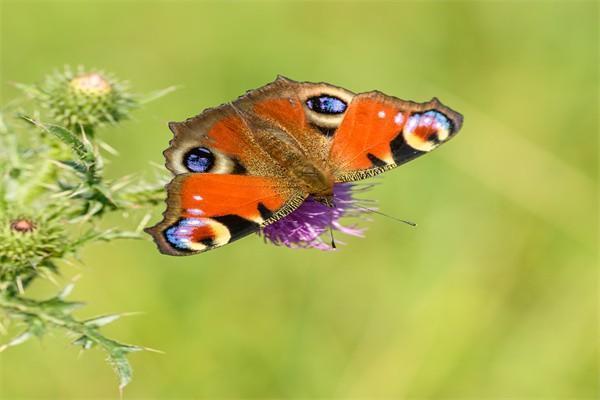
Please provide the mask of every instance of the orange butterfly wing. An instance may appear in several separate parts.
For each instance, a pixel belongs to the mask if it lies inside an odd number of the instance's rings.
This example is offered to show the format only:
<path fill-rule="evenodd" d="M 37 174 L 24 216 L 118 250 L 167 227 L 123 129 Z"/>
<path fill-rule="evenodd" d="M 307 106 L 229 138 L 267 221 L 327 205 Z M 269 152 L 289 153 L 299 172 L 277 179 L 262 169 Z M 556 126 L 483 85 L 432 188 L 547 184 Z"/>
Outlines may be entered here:
<path fill-rule="evenodd" d="M 333 134 L 340 120 L 340 116 L 325 116 L 312 112 L 307 106 L 307 100 L 312 97 L 321 95 L 323 93 L 331 93 L 347 102 L 351 101 L 354 94 L 348 90 L 325 83 L 298 82 L 279 76 L 275 81 L 263 87 L 251 91 L 233 103 L 247 115 L 259 119 L 268 125 L 268 128 L 284 133 L 284 142 L 289 142 L 302 151 L 305 157 L 317 161 L 327 160 Z"/>
<path fill-rule="evenodd" d="M 154 237 L 161 253 L 173 255 L 190 255 L 222 246 L 256 231 L 271 220 L 280 218 L 295 209 L 304 200 L 304 195 L 288 188 L 282 187 L 278 179 L 266 177 L 224 174 L 207 174 L 195 173 L 178 175 L 168 186 L 168 207 L 163 220 L 155 226 L 146 230 Z"/>
<path fill-rule="evenodd" d="M 211 109 L 206 110 L 200 114 L 181 122 L 169 122 L 169 127 L 174 134 L 169 147 L 164 153 L 167 168 L 175 174 L 194 172 L 225 174 L 236 174 L 267 175 L 274 176 L 279 175 L 269 156 L 253 138 L 253 134 L 243 115 L 239 114 L 234 106 L 230 103 Z M 193 165 L 189 158 L 199 151 L 203 151 L 210 154 L 212 161 L 210 165 Z"/>
<path fill-rule="evenodd" d="M 454 136 L 462 126 L 462 116 L 456 112 L 441 104 L 437 99 L 424 103 L 405 101 L 376 92 L 371 92 L 356 95 L 346 111 L 340 126 L 336 130 L 330 152 L 330 161 L 333 167 L 336 181 L 341 182 L 368 178 L 389 169 L 393 168 L 434 149 Z"/>

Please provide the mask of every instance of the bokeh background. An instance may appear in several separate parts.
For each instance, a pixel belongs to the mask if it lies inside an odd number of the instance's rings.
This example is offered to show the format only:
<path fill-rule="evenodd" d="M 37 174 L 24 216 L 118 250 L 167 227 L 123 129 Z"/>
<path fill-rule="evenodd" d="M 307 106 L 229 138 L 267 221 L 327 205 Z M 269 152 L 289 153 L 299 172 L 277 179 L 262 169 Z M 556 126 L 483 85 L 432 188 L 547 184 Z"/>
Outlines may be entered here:
<path fill-rule="evenodd" d="M 64 268 L 65 279 L 78 272 L 84 273 L 72 297 L 88 301 L 80 316 L 115 311 L 145 311 L 107 327 L 107 332 L 118 339 L 163 350 L 165 354 L 137 353 L 132 356 L 135 378 L 126 391 L 127 399 L 303 398 L 360 399 L 598 398 L 598 271 L 597 266 L 598 2 L 350 2 L 18 1 L 1 2 L 1 86 L 3 103 L 18 94 L 9 82 L 36 82 L 54 68 L 66 64 L 102 67 L 130 80 L 137 91 L 146 92 L 176 84 L 182 88 L 136 113 L 136 119 L 103 132 L 103 137 L 122 153 L 108 166 L 111 177 L 137 172 L 152 176 L 151 162 L 160 163 L 170 135 L 165 122 L 183 119 L 273 80 L 278 73 L 297 80 L 326 81 L 360 92 L 375 89 L 407 99 L 424 101 L 436 96 L 466 116 L 462 134 L 438 151 L 384 175 L 365 197 L 377 199 L 381 210 L 419 223 L 417 230 L 377 216 L 368 224 L 367 238 L 337 237 L 347 243 L 336 252 L 292 250 L 265 245 L 257 236 L 200 256 L 177 259 L 159 255 L 151 241 L 124 241 L 91 247 L 82 256 L 86 266 L 82 271 Z M 82 355 L 59 334 L 6 351 L 0 355 L 0 399 L 94 399 L 118 397 L 116 379 L 99 350 Z"/>

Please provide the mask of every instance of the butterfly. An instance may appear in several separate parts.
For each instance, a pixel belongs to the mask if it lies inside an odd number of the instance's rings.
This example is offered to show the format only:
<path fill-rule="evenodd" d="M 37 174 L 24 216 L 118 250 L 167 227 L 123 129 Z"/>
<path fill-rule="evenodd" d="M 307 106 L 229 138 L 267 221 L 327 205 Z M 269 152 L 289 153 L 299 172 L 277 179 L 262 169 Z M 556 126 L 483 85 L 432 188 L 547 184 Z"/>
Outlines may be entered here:
<path fill-rule="evenodd" d="M 212 108 L 182 122 L 170 122 L 169 127 L 174 136 L 164 153 L 167 167 L 175 176 L 167 186 L 167 208 L 163 215 L 163 220 L 146 231 L 152 235 L 160 251 L 169 255 L 190 255 L 219 247 L 241 238 L 279 220 L 292 212 L 308 198 L 331 207 L 334 202 L 334 185 L 369 178 L 396 167 L 431 151 L 455 136 L 462 124 L 462 116 L 436 99 L 423 103 L 402 100 L 376 91 L 356 94 L 348 90 L 326 83 L 297 82 L 279 75 L 275 81 L 245 94 L 234 101 Z"/>

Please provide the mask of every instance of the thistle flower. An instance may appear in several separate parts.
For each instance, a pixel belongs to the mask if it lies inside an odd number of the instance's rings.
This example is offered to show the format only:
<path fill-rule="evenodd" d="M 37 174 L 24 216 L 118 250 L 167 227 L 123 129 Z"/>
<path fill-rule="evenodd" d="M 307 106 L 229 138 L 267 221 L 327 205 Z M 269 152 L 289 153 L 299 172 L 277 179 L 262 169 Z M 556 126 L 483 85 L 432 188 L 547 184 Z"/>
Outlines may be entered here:
<path fill-rule="evenodd" d="M 43 299 L 31 298 L 26 290 L 29 284 L 38 278 L 44 278 L 56 284 L 60 264 L 71 262 L 80 249 L 93 242 L 107 242 L 122 238 L 139 238 L 150 215 L 143 217 L 135 230 L 108 227 L 98 222 L 109 212 L 130 213 L 133 208 L 144 209 L 162 199 L 164 183 L 147 184 L 130 176 L 111 181 L 104 176 L 104 156 L 100 149 L 110 152 L 111 147 L 93 135 L 97 128 L 125 119 L 133 107 L 158 99 L 175 89 L 171 87 L 145 95 L 131 94 L 124 83 L 101 71 L 66 68 L 49 75 L 38 85 L 16 84 L 35 101 L 34 109 L 26 113 L 20 109 L 14 116 L 8 105 L 0 108 L 0 321 L 0 330 L 6 321 L 23 330 L 9 341 L 0 340 L 0 352 L 23 343 L 33 337 L 41 337 L 52 330 L 62 330 L 76 339 L 72 343 L 86 350 L 96 346 L 103 349 L 118 376 L 120 391 L 131 381 L 132 370 L 127 357 L 132 352 L 148 349 L 119 342 L 104 336 L 101 327 L 118 319 L 122 314 L 111 314 L 83 320 L 72 315 L 83 303 L 66 300 L 74 285 L 74 280 L 53 296 Z M 13 126 L 15 120 L 29 122 L 32 135 L 21 135 Z M 47 116 L 40 112 L 39 106 L 47 110 Z"/>
<path fill-rule="evenodd" d="M 95 128 L 114 123 L 127 118 L 131 110 L 139 104 L 129 92 L 126 82 L 120 81 L 113 76 L 102 71 L 88 70 L 80 66 L 75 71 L 66 65 L 62 71 L 57 71 L 46 76 L 42 83 L 32 86 L 18 85 L 44 108 L 47 109 L 54 122 L 74 132 L 79 132 L 83 129 L 86 133 L 91 134 Z"/>
<path fill-rule="evenodd" d="M 354 226 L 345 226 L 339 221 L 343 217 L 358 217 L 367 210 L 360 204 L 369 202 L 366 200 L 358 200 L 353 196 L 357 192 L 366 190 L 372 186 L 367 185 L 360 187 L 351 183 L 342 183 L 334 185 L 334 207 L 329 207 L 310 197 L 297 209 L 283 218 L 263 228 L 261 233 L 265 239 L 276 245 L 282 245 L 293 248 L 316 248 L 322 250 L 331 250 L 335 249 L 320 237 L 331 229 L 349 235 L 363 237 L 363 229 Z"/>
<path fill-rule="evenodd" d="M 8 289 L 17 289 L 22 290 L 22 285 L 30 281 L 38 275 L 54 268 L 51 260 L 63 256 L 68 244 L 67 235 L 63 225 L 56 218 L 37 215 L 26 215 L 8 212 L 0 217 L 0 282 L 4 283 L 0 286 L 0 291 Z"/>

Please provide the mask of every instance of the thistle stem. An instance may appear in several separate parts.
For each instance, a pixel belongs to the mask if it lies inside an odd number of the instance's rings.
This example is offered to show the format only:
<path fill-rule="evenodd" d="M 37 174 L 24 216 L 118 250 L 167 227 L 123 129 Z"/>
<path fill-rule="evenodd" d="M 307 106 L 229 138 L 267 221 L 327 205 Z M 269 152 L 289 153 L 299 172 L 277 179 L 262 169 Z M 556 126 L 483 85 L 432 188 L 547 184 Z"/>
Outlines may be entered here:
<path fill-rule="evenodd" d="M 83 321 L 78 321 L 61 307 L 47 302 L 24 298 L 20 296 L 0 295 L 0 307 L 8 314 L 25 319 L 30 318 L 37 318 L 42 322 L 65 330 L 73 334 L 81 336 L 85 336 L 95 344 L 100 346 L 110 353 L 116 349 L 121 349 L 125 347 L 135 350 L 137 347 L 124 344 L 105 337 L 100 333 L 97 326 L 92 325 L 88 325 Z M 81 304 L 79 303 L 66 303 L 62 302 L 62 304 L 69 304 L 74 308 Z"/>
<path fill-rule="evenodd" d="M 43 184 L 49 184 L 55 181 L 57 174 L 57 167 L 54 160 L 60 159 L 62 154 L 61 147 L 57 144 L 53 143 L 45 156 L 46 158 L 39 167 L 34 179 L 23 185 L 19 197 L 22 204 L 29 204 L 46 191 Z"/>

